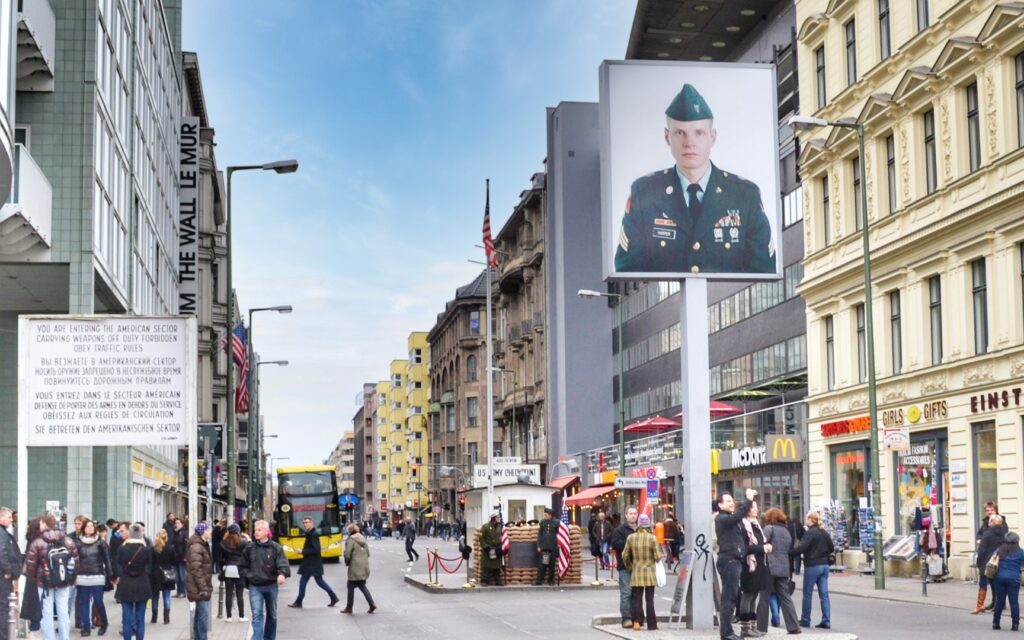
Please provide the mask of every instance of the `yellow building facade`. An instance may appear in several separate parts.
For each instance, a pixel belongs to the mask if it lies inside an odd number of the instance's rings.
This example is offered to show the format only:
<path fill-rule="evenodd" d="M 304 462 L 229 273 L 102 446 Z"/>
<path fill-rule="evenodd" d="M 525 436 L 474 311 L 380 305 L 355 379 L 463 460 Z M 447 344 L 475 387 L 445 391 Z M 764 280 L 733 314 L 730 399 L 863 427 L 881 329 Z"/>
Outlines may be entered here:
<path fill-rule="evenodd" d="M 406 504 L 411 501 L 414 509 L 421 510 L 429 501 L 429 471 L 427 467 L 429 460 L 429 442 L 428 415 L 430 403 L 430 359 L 427 332 L 412 332 L 407 340 L 408 354 L 405 380 L 407 409 L 405 421 L 405 454 L 406 467 L 405 486 Z"/>
<path fill-rule="evenodd" d="M 858 531 L 870 485 L 870 456 L 880 456 L 881 505 L 873 505 L 884 536 L 917 536 L 922 514 L 930 514 L 953 577 L 966 578 L 985 501 L 995 501 L 1013 531 L 1024 525 L 1018 487 L 1024 485 L 1024 382 L 1024 216 L 1020 215 L 1024 185 L 1024 6 L 990 1 L 797 0 L 801 113 L 832 121 L 858 122 L 864 128 L 865 152 L 860 158 L 855 130 L 824 126 L 800 135 L 805 224 L 805 276 L 799 292 L 806 299 L 809 361 L 808 442 L 810 505 L 836 501 L 844 507 L 851 548 L 872 544 Z M 866 325 L 861 221 L 866 217 L 871 247 L 873 326 L 879 431 L 896 441 L 909 434 L 909 449 L 895 451 L 869 443 Z M 890 562 L 889 572 L 916 572 L 916 562 Z M 846 551 L 842 561 L 855 568 L 863 559 L 862 552 Z"/>
<path fill-rule="evenodd" d="M 374 428 L 375 457 L 376 465 L 374 476 L 374 494 L 375 498 L 374 511 L 380 513 L 387 513 L 389 509 L 390 470 L 389 465 L 390 455 L 391 411 L 389 400 L 391 389 L 390 380 L 384 380 L 377 383 L 376 388 L 377 400 L 373 422 Z"/>

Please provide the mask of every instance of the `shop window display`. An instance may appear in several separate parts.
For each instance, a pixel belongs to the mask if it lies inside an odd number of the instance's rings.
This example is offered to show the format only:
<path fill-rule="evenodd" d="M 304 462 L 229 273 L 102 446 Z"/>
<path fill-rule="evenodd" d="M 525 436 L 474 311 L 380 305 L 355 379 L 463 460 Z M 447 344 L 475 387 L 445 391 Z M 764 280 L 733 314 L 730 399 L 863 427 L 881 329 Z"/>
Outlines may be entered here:
<path fill-rule="evenodd" d="M 855 448 L 847 448 L 831 451 L 833 494 L 836 501 L 842 508 L 846 523 L 846 530 L 849 537 L 849 547 L 860 547 L 860 537 L 858 511 L 861 504 L 861 498 L 866 498 L 866 479 L 867 447 L 860 445 Z"/>

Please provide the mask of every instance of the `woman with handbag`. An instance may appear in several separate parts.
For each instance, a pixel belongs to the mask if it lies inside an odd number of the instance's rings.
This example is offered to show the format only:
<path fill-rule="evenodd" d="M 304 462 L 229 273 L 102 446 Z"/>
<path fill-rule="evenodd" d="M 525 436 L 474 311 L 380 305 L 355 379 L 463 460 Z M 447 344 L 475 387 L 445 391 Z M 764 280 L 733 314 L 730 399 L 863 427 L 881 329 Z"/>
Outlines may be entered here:
<path fill-rule="evenodd" d="M 129 529 L 128 537 L 119 548 L 115 568 L 117 574 L 115 599 L 121 603 L 122 611 L 122 640 L 143 640 L 145 633 L 145 615 L 146 603 L 152 597 L 151 576 L 153 550 L 146 545 L 142 527 L 138 524 L 133 524 Z"/>
<path fill-rule="evenodd" d="M 817 586 L 821 609 L 821 621 L 816 627 L 830 630 L 830 601 L 828 585 L 829 575 L 829 568 L 834 550 L 834 545 L 828 533 L 823 530 L 819 513 L 811 510 L 806 517 L 806 530 L 801 540 L 793 545 L 791 554 L 803 554 L 804 572 L 802 610 L 799 623 L 802 627 L 811 627 L 811 619 L 813 590 Z"/>
<path fill-rule="evenodd" d="M 773 549 L 773 545 L 766 542 L 764 532 L 758 519 L 759 509 L 757 502 L 753 502 L 742 523 L 746 539 L 746 555 L 740 581 L 741 592 L 739 616 L 742 638 L 759 637 L 763 635 L 757 631 L 757 606 L 758 596 L 771 588 L 771 577 L 768 570 L 768 555 Z"/>
<path fill-rule="evenodd" d="M 658 628 L 654 604 L 655 587 L 658 583 L 656 564 L 662 562 L 664 555 L 663 549 L 651 531 L 651 518 L 643 513 L 637 520 L 637 531 L 628 537 L 622 553 L 622 559 L 625 566 L 630 572 L 630 585 L 632 593 L 633 629 L 640 630 L 645 619 L 643 607 L 646 603 L 646 621 L 648 630 L 654 630 Z M 659 571 L 664 575 L 664 564 Z"/>
<path fill-rule="evenodd" d="M 776 598 L 789 634 L 793 635 L 801 633 L 799 622 L 792 596 L 795 586 L 792 580 L 793 567 L 790 554 L 792 546 L 792 539 L 787 526 L 787 519 L 782 509 L 772 508 L 765 513 L 764 539 L 771 545 L 771 551 L 768 555 L 767 560 L 770 579 L 770 588 L 760 594 L 757 609 L 757 630 L 763 634 L 767 632 L 771 595 Z M 775 611 L 774 615 L 777 619 L 779 614 Z"/>
<path fill-rule="evenodd" d="M 985 610 L 985 600 L 988 586 L 991 580 L 986 574 L 986 566 L 999 547 L 1003 544 L 1007 529 L 1002 516 L 998 514 L 993 514 L 988 517 L 988 527 L 984 530 L 977 551 L 977 566 L 979 570 L 979 589 L 976 607 L 971 613 L 976 615 Z"/>
<path fill-rule="evenodd" d="M 164 616 L 164 624 L 169 624 L 169 618 L 171 606 L 171 591 L 176 587 L 177 575 L 175 552 L 166 531 L 162 528 L 157 530 L 155 541 L 151 574 L 152 606 L 151 623 L 157 623 L 159 599 L 158 594 L 162 595 Z"/>
<path fill-rule="evenodd" d="M 1019 602 L 1019 594 L 1021 583 L 1021 571 L 1024 554 L 1020 546 L 1020 539 L 1017 533 L 1006 533 L 1004 542 L 999 548 L 994 555 L 998 560 L 997 568 L 992 582 L 994 594 L 994 608 L 993 629 L 1000 629 L 1000 620 L 1005 605 L 1005 601 L 1008 597 L 1011 614 L 1012 631 L 1019 630 L 1020 615 Z"/>
<path fill-rule="evenodd" d="M 247 542 L 241 535 L 240 528 L 237 524 L 231 524 L 220 544 L 221 548 L 221 579 L 225 586 L 226 614 L 226 622 L 232 622 L 232 615 L 233 601 L 237 599 L 238 618 L 239 622 L 247 622 L 244 606 L 244 577 L 241 573 L 240 567 Z"/>
<path fill-rule="evenodd" d="M 108 619 L 103 600 L 104 588 L 111 572 L 111 567 L 107 543 L 98 537 L 95 523 L 86 518 L 82 524 L 79 539 L 79 554 L 75 582 L 76 604 L 78 615 L 82 625 L 81 636 L 91 636 L 93 602 L 99 616 L 98 635 L 104 635 L 108 626 Z"/>

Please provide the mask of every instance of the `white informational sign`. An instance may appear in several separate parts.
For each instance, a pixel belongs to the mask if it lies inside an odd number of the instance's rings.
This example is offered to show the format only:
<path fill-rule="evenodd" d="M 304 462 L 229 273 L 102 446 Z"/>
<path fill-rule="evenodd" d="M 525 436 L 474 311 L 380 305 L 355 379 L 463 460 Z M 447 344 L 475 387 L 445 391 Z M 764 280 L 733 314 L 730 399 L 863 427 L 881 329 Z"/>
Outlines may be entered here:
<path fill-rule="evenodd" d="M 640 61 L 605 61 L 600 68 L 601 164 L 603 263 L 605 279 L 663 280 L 689 278 L 771 280 L 781 276 L 781 233 L 777 93 L 774 66 L 759 64 Z M 690 203 L 690 191 L 696 192 L 696 202 Z"/>
<path fill-rule="evenodd" d="M 199 153 L 200 121 L 198 117 L 182 117 L 180 129 L 179 184 L 178 280 L 179 302 L 179 313 L 186 315 L 196 315 L 198 308 L 198 272 L 199 250 L 198 240 L 199 226 L 199 184 L 200 178 Z"/>
<path fill-rule="evenodd" d="M 194 318 L 110 316 L 21 316 L 19 326 L 19 389 L 20 419 L 27 446 L 118 446 L 187 444 L 189 432 L 194 430 L 196 344 Z"/>
<path fill-rule="evenodd" d="M 951 486 L 967 486 L 967 477 L 966 473 L 950 473 L 950 482 Z"/>
<path fill-rule="evenodd" d="M 503 456 L 505 457 L 496 456 L 493 460 L 493 466 L 507 466 L 522 465 L 522 458 L 519 456 Z"/>
<path fill-rule="evenodd" d="M 896 427 L 894 428 L 885 428 L 883 433 L 884 443 L 887 450 L 892 451 L 910 451 L 910 438 L 909 429 L 905 427 Z"/>
<path fill-rule="evenodd" d="M 647 479 L 640 477 L 617 477 L 614 482 L 614 487 L 621 489 L 645 489 L 647 485 Z"/>
<path fill-rule="evenodd" d="M 521 465 L 493 465 L 493 485 L 516 484 L 520 475 L 527 475 L 530 484 L 541 484 L 540 466 L 536 464 L 523 464 Z M 474 487 L 487 487 L 487 465 L 474 465 Z"/>

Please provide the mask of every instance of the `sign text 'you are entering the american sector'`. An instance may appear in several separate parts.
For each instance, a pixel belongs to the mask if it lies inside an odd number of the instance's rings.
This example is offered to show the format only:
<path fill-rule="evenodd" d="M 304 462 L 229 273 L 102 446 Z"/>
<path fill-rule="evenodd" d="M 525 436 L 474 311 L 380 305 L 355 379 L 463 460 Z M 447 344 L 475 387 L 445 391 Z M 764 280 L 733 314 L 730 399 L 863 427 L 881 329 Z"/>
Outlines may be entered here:
<path fill-rule="evenodd" d="M 189 353 L 188 319 L 173 317 L 101 317 L 29 318 L 21 339 L 27 341 L 24 351 L 22 401 L 27 403 L 27 437 L 29 446 L 185 445 L 188 402 L 192 401 L 188 374 L 195 361 L 195 353 Z"/>

